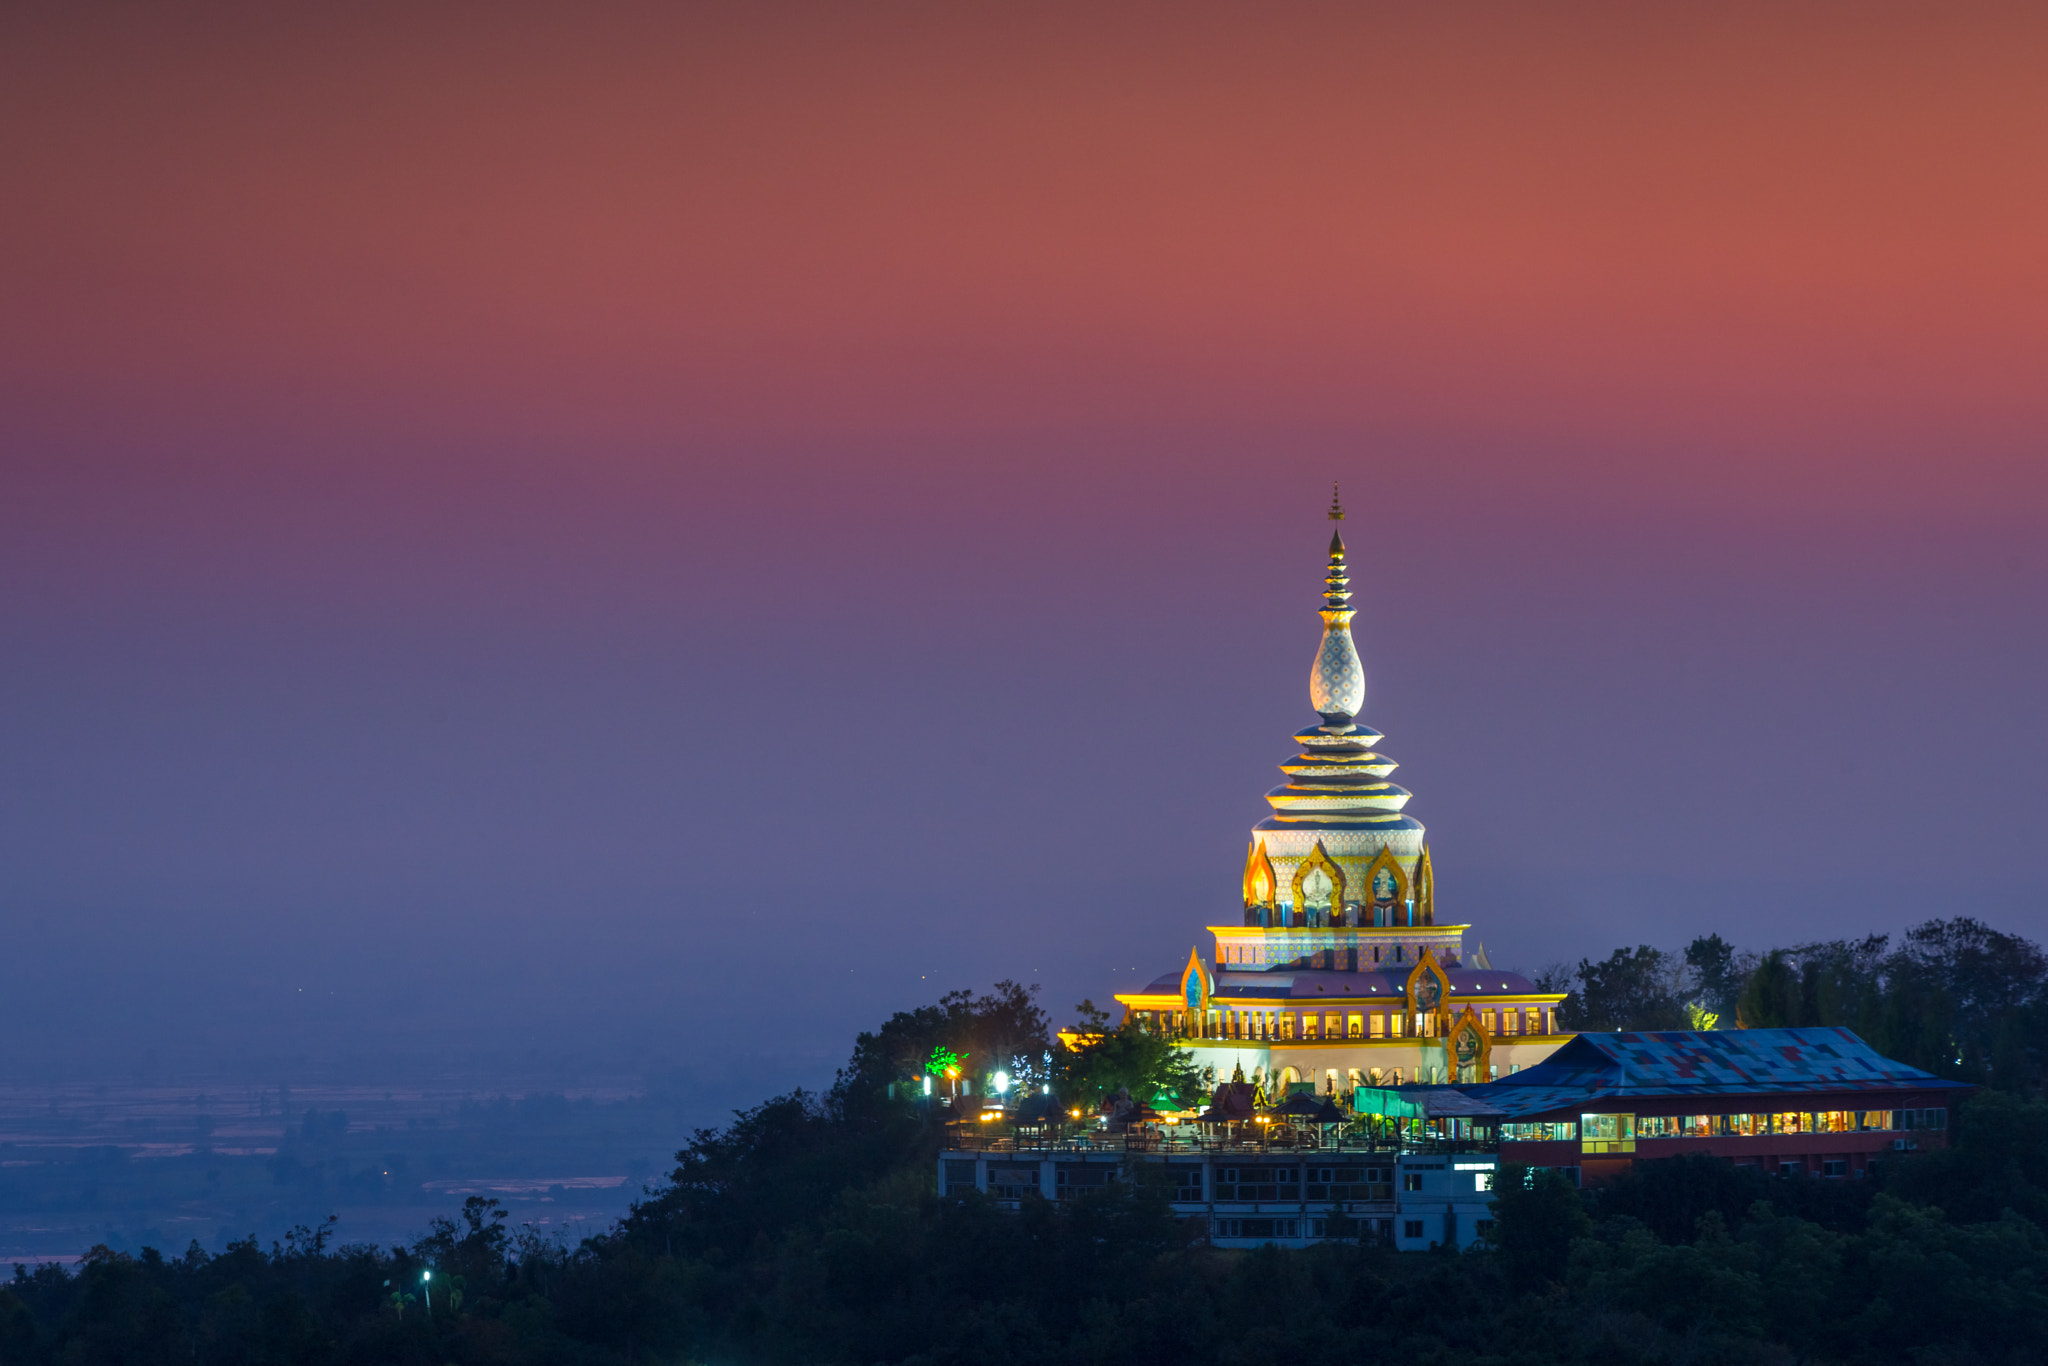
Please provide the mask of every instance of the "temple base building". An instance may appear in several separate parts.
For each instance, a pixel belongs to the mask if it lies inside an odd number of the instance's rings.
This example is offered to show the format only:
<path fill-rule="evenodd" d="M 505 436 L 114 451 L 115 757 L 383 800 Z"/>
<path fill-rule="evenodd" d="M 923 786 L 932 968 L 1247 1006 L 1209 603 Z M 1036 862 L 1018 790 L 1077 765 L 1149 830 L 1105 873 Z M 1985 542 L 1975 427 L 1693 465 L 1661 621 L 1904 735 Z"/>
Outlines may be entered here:
<path fill-rule="evenodd" d="M 1210 953 L 1194 949 L 1181 969 L 1118 997 L 1129 1017 L 1178 1041 L 1219 1081 L 1242 1072 L 1272 1096 L 1304 1089 L 1349 1098 L 1360 1088 L 1488 1081 L 1538 1063 L 1564 1041 L 1555 1013 L 1563 994 L 1542 992 L 1521 975 L 1491 967 L 1479 947 L 1465 944 L 1469 925 L 1438 923 L 1433 862 L 1423 826 L 1405 809 L 1412 794 L 1389 778 L 1397 764 L 1377 750 L 1383 735 L 1357 720 L 1365 699 L 1365 674 L 1355 642 L 1345 545 L 1340 530 L 1332 533 L 1322 610 L 1322 634 L 1310 675 L 1310 701 L 1320 723 L 1293 736 L 1300 753 L 1279 767 L 1288 780 L 1265 795 L 1273 812 L 1253 828 L 1242 879 L 1242 924 L 1208 926 Z M 1333 494 L 1330 519 L 1343 521 L 1342 505 Z"/>

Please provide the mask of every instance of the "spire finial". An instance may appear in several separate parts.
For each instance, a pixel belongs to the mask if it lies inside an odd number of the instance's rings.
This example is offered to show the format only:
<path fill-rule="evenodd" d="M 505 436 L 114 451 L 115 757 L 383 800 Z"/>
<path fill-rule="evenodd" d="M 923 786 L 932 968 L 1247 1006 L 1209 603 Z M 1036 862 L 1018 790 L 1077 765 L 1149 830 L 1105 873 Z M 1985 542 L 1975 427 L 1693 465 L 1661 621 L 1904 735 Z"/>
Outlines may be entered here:
<path fill-rule="evenodd" d="M 1331 610 L 1344 610 L 1349 608 L 1348 574 L 1345 565 L 1345 546 L 1338 525 L 1345 517 L 1337 484 L 1333 482 L 1332 501 L 1327 515 L 1333 524 L 1332 535 L 1329 546 L 1329 568 L 1326 583 L 1327 590 L 1326 607 Z"/>
<path fill-rule="evenodd" d="M 1311 682 L 1311 698 L 1317 712 L 1326 718 L 1341 717 L 1347 721 L 1356 715 L 1363 702 L 1363 673 L 1350 632 L 1352 609 L 1345 546 L 1339 524 L 1344 516 L 1339 486 L 1333 480 L 1332 499 L 1327 517 L 1333 523 L 1322 613 L 1325 634 Z"/>

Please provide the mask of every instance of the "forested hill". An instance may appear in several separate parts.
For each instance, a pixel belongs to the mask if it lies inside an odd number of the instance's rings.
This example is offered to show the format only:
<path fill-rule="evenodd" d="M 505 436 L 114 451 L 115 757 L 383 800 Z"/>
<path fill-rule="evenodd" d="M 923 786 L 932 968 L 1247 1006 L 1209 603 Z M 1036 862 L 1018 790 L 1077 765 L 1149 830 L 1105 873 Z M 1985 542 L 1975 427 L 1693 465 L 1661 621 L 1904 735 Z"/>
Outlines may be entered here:
<path fill-rule="evenodd" d="M 220 1253 L 96 1253 L 75 1271 L 18 1269 L 0 1297 L 0 1366 L 37 1363 L 868 1363 L 1270 1362 L 1330 1356 L 1416 1363 L 1715 1362 L 2048 1362 L 2048 1112 L 2015 1066 L 1959 1112 L 1951 1151 L 1896 1156 L 1867 1181 L 1774 1180 L 1706 1158 L 1653 1163 L 1597 1194 L 1504 1170 L 1493 1246 L 1473 1252 L 1400 1255 L 1358 1244 L 1236 1253 L 1207 1248 L 1142 1178 L 1074 1202 L 999 1211 L 977 1197 L 938 1199 L 932 1180 L 939 1135 L 909 1082 L 938 1058 L 1051 1059 L 1043 1084 L 1082 1103 L 1111 1089 L 1183 1085 L 1173 1058 L 1145 1035 L 1113 1029 L 1078 1052 L 1058 1049 L 1032 996 L 1007 983 L 985 997 L 957 993 L 862 1036 L 830 1092 L 780 1096 L 689 1139 L 670 1178 L 609 1233 L 569 1248 L 508 1227 L 502 1209 L 478 1198 L 409 1247 L 338 1247 L 312 1229 L 264 1249 L 251 1238 Z"/>

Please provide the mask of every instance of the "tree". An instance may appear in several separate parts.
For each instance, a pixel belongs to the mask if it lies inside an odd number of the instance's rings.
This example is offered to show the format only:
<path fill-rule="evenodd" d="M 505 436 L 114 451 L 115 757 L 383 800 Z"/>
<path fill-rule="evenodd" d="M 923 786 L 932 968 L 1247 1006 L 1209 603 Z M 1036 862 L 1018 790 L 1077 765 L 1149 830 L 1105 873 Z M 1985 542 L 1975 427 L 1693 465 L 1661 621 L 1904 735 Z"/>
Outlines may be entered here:
<path fill-rule="evenodd" d="M 1575 971 L 1575 987 L 1564 1004 L 1569 1028 L 1589 1032 L 1680 1030 L 1690 1027 L 1683 1000 L 1677 965 L 1670 954 L 1645 944 L 1633 949 L 1618 949 L 1603 961 L 1581 960 Z"/>
<path fill-rule="evenodd" d="M 1904 944 L 1883 963 L 1889 988 L 1914 1001 L 1921 1011 L 1942 1015 L 1941 1028 L 1914 1027 L 1902 1009 L 1887 1012 L 1890 1021 L 1903 1027 L 1899 1043 L 1927 1059 L 1901 1056 L 1927 1069 L 2013 1091 L 2029 1089 L 2041 1075 L 2041 1027 L 2048 1022 L 2048 956 L 2030 940 L 1996 931 L 1972 918 L 1932 919 L 1907 931 Z"/>
<path fill-rule="evenodd" d="M 1683 955 L 1692 993 L 1688 1005 L 1716 1018 L 1717 1025 L 1704 1025 L 1700 1027 L 1729 1027 L 1735 1024 L 1738 1000 L 1746 975 L 1742 956 L 1716 933 L 1697 937 L 1686 947 Z"/>
<path fill-rule="evenodd" d="M 1740 1028 L 1795 1028 L 1805 1024 L 1797 970 L 1787 950 L 1775 949 L 1765 954 L 1744 984 L 1738 1000 L 1737 1021 Z"/>
<path fill-rule="evenodd" d="M 1054 1056 L 1054 1088 L 1065 1103 L 1093 1108 L 1118 1091 L 1125 1090 L 1138 1102 L 1176 1109 L 1193 1107 L 1203 1098 L 1199 1073 L 1185 1050 L 1130 1019 L 1113 1028 L 1106 1014 L 1088 1000 L 1078 1006 L 1078 1040 L 1073 1046 L 1062 1045 Z"/>
<path fill-rule="evenodd" d="M 845 1105 L 859 1107 L 879 1103 L 891 1083 L 917 1082 L 937 1049 L 953 1052 L 967 1076 L 985 1079 L 1001 1070 L 1024 1084 L 1043 1080 L 1051 1044 L 1049 1020 L 1035 998 L 1039 989 L 1004 980 L 983 996 L 962 989 L 944 995 L 936 1005 L 895 1014 L 877 1030 L 857 1035 L 854 1051 L 835 1087 Z"/>
<path fill-rule="evenodd" d="M 1577 1188 L 1554 1168 L 1533 1169 L 1505 1163 L 1500 1167 L 1494 1185 L 1494 1227 L 1489 1238 L 1503 1260 L 1512 1284 L 1519 1289 L 1533 1289 L 1564 1280 L 1573 1241 L 1591 1232 L 1591 1222 Z"/>
<path fill-rule="evenodd" d="M 466 1199 L 459 1213 L 459 1220 L 442 1217 L 430 1221 L 428 1234 L 418 1245 L 418 1249 L 441 1274 L 433 1284 L 438 1288 L 443 1277 L 453 1280 L 486 1278 L 504 1265 L 508 1236 L 504 1223 L 509 1214 L 498 1199 L 472 1195 Z"/>
<path fill-rule="evenodd" d="M 1909 930 L 1895 949 L 1885 936 L 1817 942 L 1772 951 L 1758 960 L 1741 987 L 1737 1012 L 1743 1028 L 1840 1026 L 1854 1031 L 1884 1055 L 1937 1074 L 2022 1093 L 2036 1087 L 2044 1071 L 2041 1040 L 2048 1025 L 2048 956 L 2031 941 L 1991 929 L 1974 919 L 1931 920 Z"/>

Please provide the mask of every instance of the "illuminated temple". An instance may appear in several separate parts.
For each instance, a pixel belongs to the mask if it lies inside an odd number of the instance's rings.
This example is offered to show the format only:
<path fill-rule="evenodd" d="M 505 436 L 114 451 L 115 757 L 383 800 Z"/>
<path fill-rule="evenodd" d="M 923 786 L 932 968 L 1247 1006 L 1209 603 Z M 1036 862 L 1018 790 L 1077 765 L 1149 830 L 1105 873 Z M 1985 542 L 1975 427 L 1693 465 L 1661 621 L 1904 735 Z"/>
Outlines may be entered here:
<path fill-rule="evenodd" d="M 1047 1095 L 1011 1110 L 998 1101 L 952 1119 L 935 1175 L 943 1197 L 983 1196 L 1005 1206 L 1079 1200 L 1128 1180 L 1136 1163 L 1153 1166 L 1177 1213 L 1219 1247 L 1360 1238 L 1405 1251 L 1485 1242 L 1493 1216 L 1493 1180 L 1504 1163 L 1556 1171 L 1571 1183 L 1609 1181 L 1642 1160 L 1712 1157 L 1780 1177 L 1865 1179 L 1896 1154 L 1946 1145 L 1950 1108 L 1973 1088 L 1882 1058 L 1846 1029 L 1723 1030 L 1563 1035 L 1555 1015 L 1562 997 L 1490 964 L 1465 925 L 1440 921 L 1431 851 L 1375 731 L 1359 720 L 1366 699 L 1342 537 L 1333 534 L 1310 695 L 1318 723 L 1303 729 L 1247 850 L 1238 923 L 1207 927 L 1213 943 L 1143 990 L 1119 995 L 1127 1020 L 1170 1037 L 1210 1074 L 1206 1110 L 1163 1114 L 1126 1095 L 1087 1115 Z"/>
<path fill-rule="evenodd" d="M 1164 974 L 1142 990 L 1117 995 L 1130 1017 L 1181 1042 L 1218 1079 L 1241 1074 L 1275 1095 L 1304 1087 L 1349 1098 L 1358 1088 L 1494 1080 L 1542 1060 L 1564 1042 L 1554 1015 L 1562 994 L 1542 992 L 1521 975 L 1491 967 L 1465 924 L 1439 922 L 1432 858 L 1424 826 L 1406 810 L 1412 794 L 1390 778 L 1397 764 L 1377 749 L 1383 737 L 1359 719 L 1366 699 L 1365 673 L 1352 632 L 1354 612 L 1342 529 L 1333 529 L 1321 612 L 1322 632 L 1310 676 L 1310 702 L 1318 721 L 1292 737 L 1300 752 L 1279 767 L 1287 780 L 1265 795 L 1272 812 L 1254 826 L 1242 877 L 1242 923 L 1209 927 L 1211 952 L 1194 949 L 1178 972 Z M 1333 494 L 1330 518 L 1341 523 L 1344 510 Z"/>

